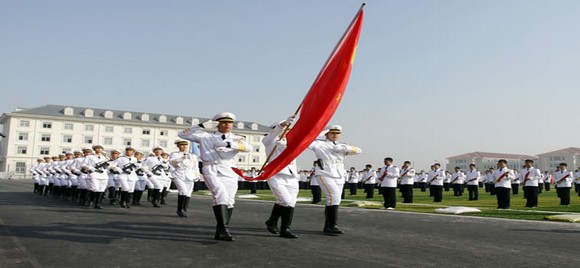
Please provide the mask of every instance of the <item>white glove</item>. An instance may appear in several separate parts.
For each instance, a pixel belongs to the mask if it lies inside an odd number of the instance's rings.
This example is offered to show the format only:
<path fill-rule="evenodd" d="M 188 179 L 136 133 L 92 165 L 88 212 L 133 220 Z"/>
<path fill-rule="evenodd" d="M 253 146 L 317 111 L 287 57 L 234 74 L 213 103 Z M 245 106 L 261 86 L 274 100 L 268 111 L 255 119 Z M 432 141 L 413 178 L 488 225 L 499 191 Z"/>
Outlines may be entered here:
<path fill-rule="evenodd" d="M 219 123 L 220 122 L 209 120 L 199 124 L 199 126 L 201 126 L 203 128 L 207 129 L 216 128 Z"/>
<path fill-rule="evenodd" d="M 289 117 L 284 121 L 286 122 L 283 122 L 287 125 L 293 124 L 292 123 L 295 121 L 296 115 L 293 115 Z"/>

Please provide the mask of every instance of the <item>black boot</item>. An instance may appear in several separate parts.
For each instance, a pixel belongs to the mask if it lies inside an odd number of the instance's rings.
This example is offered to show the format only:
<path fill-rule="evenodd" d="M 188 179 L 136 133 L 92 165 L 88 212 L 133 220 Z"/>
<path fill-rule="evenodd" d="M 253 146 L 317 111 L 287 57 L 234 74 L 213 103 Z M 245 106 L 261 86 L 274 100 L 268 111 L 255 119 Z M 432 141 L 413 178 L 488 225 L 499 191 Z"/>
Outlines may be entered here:
<path fill-rule="evenodd" d="M 166 199 L 167 195 L 168 191 L 167 193 L 167 188 L 165 187 L 164 186 L 163 190 L 162 190 L 160 195 L 161 199 L 160 204 L 165 205 L 166 205 Z"/>
<path fill-rule="evenodd" d="M 235 241 L 229 232 L 229 231 L 227 227 L 225 219 L 226 219 L 228 213 L 226 205 L 215 205 L 217 206 L 213 206 L 214 215 L 216 219 L 217 224 L 216 227 L 216 232 L 214 238 L 214 239 L 218 240 L 227 241 Z"/>
<path fill-rule="evenodd" d="M 337 219 L 338 205 L 333 205 L 335 206 L 328 206 L 326 207 L 327 211 L 326 216 L 327 220 L 326 225 L 323 231 L 324 233 L 331 234 L 343 234 L 344 232 L 337 228 Z"/>
<path fill-rule="evenodd" d="M 160 207 L 158 203 L 160 192 L 160 190 L 158 189 L 153 189 L 151 193 L 151 202 L 153 206 L 158 208 Z"/>
<path fill-rule="evenodd" d="M 183 210 L 183 206 L 185 199 L 184 201 L 185 196 L 183 195 L 178 195 L 178 199 L 177 210 L 176 212 L 179 217 L 187 217 L 187 215 Z"/>
<path fill-rule="evenodd" d="M 97 209 L 102 209 L 101 205 L 100 205 L 102 198 L 104 194 L 104 192 L 94 192 L 94 208 Z"/>
<path fill-rule="evenodd" d="M 148 188 L 150 189 L 147 189 L 147 200 L 148 202 L 152 202 L 152 197 L 153 197 L 152 193 L 152 189 Z"/>
<path fill-rule="evenodd" d="M 37 193 L 39 189 L 39 184 L 38 183 L 34 183 L 34 188 L 33 193 Z"/>
<path fill-rule="evenodd" d="M 283 207 L 277 204 L 274 204 L 274 206 L 272 210 L 270 218 L 265 222 L 268 231 L 273 234 L 279 234 L 279 231 L 277 227 L 278 217 L 279 219 L 283 208 Z"/>
<path fill-rule="evenodd" d="M 293 239 L 298 238 L 298 236 L 292 233 L 291 229 L 290 229 L 292 222 L 293 217 L 294 209 L 293 207 L 283 207 L 281 215 L 282 222 L 281 220 L 280 238 L 281 237 Z"/>
<path fill-rule="evenodd" d="M 86 198 L 86 189 L 80 189 L 79 197 L 79 201 L 78 203 L 82 206 L 84 205 Z"/>
<path fill-rule="evenodd" d="M 37 194 L 42 195 L 44 190 L 45 186 L 41 185 L 39 185 L 39 189 L 37 193 Z"/>
<path fill-rule="evenodd" d="M 120 205 L 122 208 L 126 208 L 127 206 L 127 198 L 128 194 L 127 191 L 121 191 L 121 196 Z"/>
<path fill-rule="evenodd" d="M 77 201 L 78 199 L 78 186 L 72 186 L 71 189 L 71 201 Z"/>
<path fill-rule="evenodd" d="M 225 221 L 225 225 L 228 226 L 229 226 L 230 220 L 233 212 L 233 208 L 227 208 L 227 211 Z"/>
<path fill-rule="evenodd" d="M 137 204 L 134 204 L 140 206 L 140 204 L 141 206 L 140 201 L 144 192 L 142 191 L 136 191 L 135 196 L 135 203 Z"/>
<path fill-rule="evenodd" d="M 136 204 L 137 206 L 137 198 L 139 191 L 134 191 L 134 192 L 130 201 L 131 201 L 131 204 L 135 206 Z"/>
<path fill-rule="evenodd" d="M 116 196 L 115 187 L 109 187 L 108 190 L 108 195 L 109 203 L 112 207 L 113 206 L 116 204 Z"/>
<path fill-rule="evenodd" d="M 130 202 L 133 198 L 133 193 L 131 193 L 127 192 L 126 203 L 126 208 L 130 208 L 131 207 L 130 204 L 132 202 Z"/>
<path fill-rule="evenodd" d="M 184 204 L 182 208 L 183 211 L 186 212 L 187 212 L 188 207 L 189 205 L 190 197 L 184 196 Z"/>

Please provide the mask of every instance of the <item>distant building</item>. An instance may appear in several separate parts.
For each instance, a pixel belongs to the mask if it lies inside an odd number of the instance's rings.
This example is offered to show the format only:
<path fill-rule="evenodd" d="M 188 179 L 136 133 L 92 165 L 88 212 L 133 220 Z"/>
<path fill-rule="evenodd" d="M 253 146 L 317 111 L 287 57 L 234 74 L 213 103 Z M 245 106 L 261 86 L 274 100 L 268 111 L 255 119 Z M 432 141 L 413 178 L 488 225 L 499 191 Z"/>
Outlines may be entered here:
<path fill-rule="evenodd" d="M 543 171 L 548 171 L 552 172 L 556 170 L 557 166 L 562 162 L 567 164 L 569 170 L 574 170 L 579 168 L 580 164 L 580 148 L 572 147 L 567 148 L 554 151 L 541 154 L 538 154 L 538 159 L 536 167 L 540 168 Z"/>
<path fill-rule="evenodd" d="M 452 170 L 456 167 L 459 167 L 463 170 L 468 170 L 471 163 L 475 164 L 478 170 L 482 171 L 486 169 L 492 168 L 496 168 L 498 160 L 503 159 L 508 160 L 508 168 L 519 170 L 523 166 L 525 159 L 532 159 L 534 160 L 538 158 L 534 156 L 514 154 L 495 153 L 483 152 L 473 152 L 450 157 L 447 158 L 448 162 L 446 169 L 448 170 Z"/>
<path fill-rule="evenodd" d="M 174 141 L 178 138 L 177 133 L 193 124 L 197 124 L 206 120 L 205 118 L 126 111 L 55 105 L 47 105 L 36 108 L 28 109 L 17 108 L 14 112 L 1 114 L 0 122 L 3 126 L 3 133 L 6 137 L 0 139 L 0 172 L 12 173 L 19 177 L 25 175 L 38 158 L 57 155 L 61 153 L 76 150 L 96 144 L 102 144 L 106 151 L 113 149 L 122 149 L 129 145 L 147 155 L 154 146 L 161 146 L 170 152 L 175 150 Z M 266 158 L 265 149 L 261 142 L 262 137 L 269 131 L 268 127 L 253 122 L 237 121 L 234 125 L 234 133 L 245 136 L 247 140 L 253 147 L 252 152 L 240 153 L 236 159 L 236 163 L 240 168 L 247 169 L 253 167 L 260 168 Z"/>

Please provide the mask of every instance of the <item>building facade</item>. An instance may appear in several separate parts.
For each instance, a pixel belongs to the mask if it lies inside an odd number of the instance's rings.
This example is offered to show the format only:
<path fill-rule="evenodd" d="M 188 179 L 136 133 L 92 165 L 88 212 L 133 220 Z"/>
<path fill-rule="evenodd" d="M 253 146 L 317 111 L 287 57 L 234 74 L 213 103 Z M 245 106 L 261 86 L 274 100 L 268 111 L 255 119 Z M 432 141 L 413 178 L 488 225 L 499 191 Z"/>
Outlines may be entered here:
<path fill-rule="evenodd" d="M 522 168 L 526 159 L 531 159 L 536 161 L 537 157 L 533 156 L 526 155 L 508 154 L 500 153 L 478 152 L 472 152 L 451 157 L 447 158 L 448 162 L 446 169 L 452 171 L 455 167 L 459 167 L 463 170 L 469 170 L 469 164 L 475 164 L 478 170 L 482 171 L 491 168 L 497 168 L 497 163 L 500 159 L 504 159 L 508 161 L 508 166 L 509 168 L 518 170 Z"/>
<path fill-rule="evenodd" d="M 544 171 L 554 172 L 560 163 L 566 163 L 569 170 L 575 170 L 579 168 L 580 164 L 580 148 L 574 147 L 567 148 L 554 151 L 541 154 L 538 154 L 538 160 L 536 166 L 537 167 Z"/>
<path fill-rule="evenodd" d="M 154 146 L 161 146 L 169 152 L 176 150 L 174 142 L 178 137 L 178 132 L 192 125 L 209 120 L 205 118 L 126 111 L 55 105 L 47 105 L 30 109 L 17 108 L 14 112 L 3 114 L 0 119 L 5 137 L 0 140 L 0 173 L 8 173 L 17 178 L 26 176 L 31 166 L 36 163 L 36 159 L 48 156 L 53 156 L 98 144 L 102 144 L 106 151 L 113 149 L 121 149 L 131 146 L 147 155 Z M 261 141 L 264 135 L 269 131 L 268 127 L 253 122 L 237 121 L 234 125 L 233 133 L 244 136 L 253 147 L 253 151 L 238 154 L 236 161 L 239 168 L 246 169 L 253 167 L 259 169 L 266 158 L 265 149 Z"/>

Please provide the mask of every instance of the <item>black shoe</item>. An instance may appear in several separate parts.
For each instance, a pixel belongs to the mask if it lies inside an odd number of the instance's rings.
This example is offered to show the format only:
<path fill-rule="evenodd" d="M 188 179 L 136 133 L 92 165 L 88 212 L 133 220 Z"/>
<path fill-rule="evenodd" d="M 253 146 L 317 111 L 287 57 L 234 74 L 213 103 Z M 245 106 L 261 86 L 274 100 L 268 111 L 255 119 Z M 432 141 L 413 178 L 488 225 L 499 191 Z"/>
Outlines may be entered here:
<path fill-rule="evenodd" d="M 151 202 L 153 206 L 154 207 L 158 208 L 160 207 L 158 203 L 160 193 L 160 189 L 153 189 L 152 191 Z"/>
<path fill-rule="evenodd" d="M 216 227 L 216 232 L 214 238 L 214 239 L 224 241 L 234 241 L 234 239 L 229 232 L 229 231 L 226 224 L 226 219 L 228 212 L 227 206 L 225 205 L 215 205 L 217 206 L 213 206 L 214 215 L 216 219 L 217 224 Z"/>
<path fill-rule="evenodd" d="M 178 195 L 178 201 L 177 210 L 176 212 L 179 217 L 187 217 L 187 215 L 183 210 L 183 205 L 185 200 L 185 196 L 181 195 Z"/>
<path fill-rule="evenodd" d="M 274 204 L 274 206 L 272 210 L 270 218 L 265 222 L 268 231 L 273 234 L 279 234 L 279 230 L 277 227 L 277 221 L 281 214 L 283 207 L 277 204 Z"/>
<path fill-rule="evenodd" d="M 292 222 L 293 217 L 294 209 L 293 207 L 283 207 L 281 215 L 282 220 L 281 225 L 280 237 L 294 239 L 298 238 L 298 236 L 292 233 L 291 229 L 290 229 Z"/>
<path fill-rule="evenodd" d="M 338 234 L 343 234 L 345 233 L 341 230 L 337 228 L 337 221 L 338 205 L 333 205 L 335 206 L 326 206 L 326 223 L 323 232 L 327 234 L 333 234 L 331 235 Z"/>

